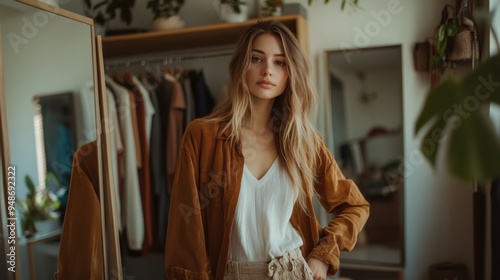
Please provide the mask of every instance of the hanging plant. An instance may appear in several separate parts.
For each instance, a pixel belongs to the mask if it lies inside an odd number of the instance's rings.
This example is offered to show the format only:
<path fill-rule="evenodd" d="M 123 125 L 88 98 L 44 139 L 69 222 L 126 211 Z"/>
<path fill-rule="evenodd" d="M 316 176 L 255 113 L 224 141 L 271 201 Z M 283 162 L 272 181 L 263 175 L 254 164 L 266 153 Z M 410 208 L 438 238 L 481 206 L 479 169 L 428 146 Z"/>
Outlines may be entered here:
<path fill-rule="evenodd" d="M 443 10 L 442 13 L 441 21 L 436 30 L 434 37 L 434 42 L 436 51 L 435 55 L 431 57 L 431 66 L 434 71 L 438 70 L 442 75 L 448 65 L 447 50 L 449 45 L 449 41 L 459 32 L 459 25 L 455 13 L 455 9 L 450 5 L 446 5 Z"/>

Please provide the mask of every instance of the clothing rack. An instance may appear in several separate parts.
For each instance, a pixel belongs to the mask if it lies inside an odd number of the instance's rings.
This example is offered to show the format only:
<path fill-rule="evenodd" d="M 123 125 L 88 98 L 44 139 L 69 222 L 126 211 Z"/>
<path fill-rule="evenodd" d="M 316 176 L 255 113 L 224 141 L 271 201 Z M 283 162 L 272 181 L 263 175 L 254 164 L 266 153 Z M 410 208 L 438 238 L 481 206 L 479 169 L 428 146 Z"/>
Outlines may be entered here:
<path fill-rule="evenodd" d="M 127 68 L 133 66 L 140 66 L 145 67 L 151 64 L 157 64 L 167 65 L 192 60 L 199 59 L 214 58 L 218 57 L 229 56 L 233 54 L 233 50 L 228 50 L 220 52 L 200 54 L 180 55 L 163 57 L 151 58 L 147 59 L 141 58 L 129 59 L 118 61 L 113 62 L 105 63 L 105 70 L 107 71 L 112 69 L 123 68 Z"/>

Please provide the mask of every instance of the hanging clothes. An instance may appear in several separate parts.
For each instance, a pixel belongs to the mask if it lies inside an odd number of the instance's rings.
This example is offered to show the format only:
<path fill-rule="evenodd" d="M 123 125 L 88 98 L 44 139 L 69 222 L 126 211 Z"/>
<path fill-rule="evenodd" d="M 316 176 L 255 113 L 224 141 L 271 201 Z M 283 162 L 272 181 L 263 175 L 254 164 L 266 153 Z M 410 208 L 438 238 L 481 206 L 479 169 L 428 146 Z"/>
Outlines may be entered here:
<path fill-rule="evenodd" d="M 187 107 L 181 82 L 177 80 L 172 80 L 173 88 L 169 112 L 168 126 L 166 142 L 167 152 L 166 150 L 167 162 L 167 166 L 168 182 L 172 182 L 175 171 L 177 156 L 184 131 L 184 119 L 186 108 Z M 171 193 L 171 185 L 169 185 L 169 193 Z"/>
<path fill-rule="evenodd" d="M 148 94 L 146 90 L 135 76 L 131 75 L 131 80 L 129 81 L 134 88 L 133 89 L 136 105 L 140 139 L 141 156 L 142 168 L 138 169 L 140 182 L 141 196 L 144 216 L 145 226 L 145 238 L 142 253 L 146 253 L 154 248 L 155 217 L 152 186 L 151 188 L 149 141 L 151 136 L 151 126 L 153 115 L 155 111 Z"/>
<path fill-rule="evenodd" d="M 203 70 L 190 70 L 188 72 L 195 101 L 195 105 L 196 113 L 195 111 L 196 118 L 200 118 L 208 115 L 213 109 L 215 105 L 215 101 L 206 83 Z"/>
<path fill-rule="evenodd" d="M 154 76 L 150 73 L 142 73 L 141 81 L 145 88 L 149 91 L 149 95 L 155 112 L 152 119 L 150 146 L 151 183 L 154 196 L 154 207 L 157 218 L 155 222 L 156 223 L 155 238 L 155 247 L 157 251 L 163 251 L 164 247 L 165 231 L 164 227 L 166 217 L 163 212 L 168 212 L 168 206 L 165 210 L 161 205 L 167 203 L 166 190 L 165 155 L 165 142 L 162 127 L 161 109 L 158 97 L 161 89 L 160 86 L 162 80 Z"/>
<path fill-rule="evenodd" d="M 103 265 L 104 261 L 103 256 L 103 249 L 101 225 L 101 211 L 99 199 L 99 183 L 98 156 L 97 143 L 93 141 L 78 148 L 74 155 L 69 190 L 68 204 L 62 229 L 58 258 L 58 267 L 55 275 L 55 279 L 91 279 L 96 280 L 105 279 Z"/>
<path fill-rule="evenodd" d="M 149 151 L 150 147 L 152 124 L 152 120 L 155 113 L 155 109 L 153 105 L 147 89 L 146 89 L 142 83 L 136 76 L 132 76 L 132 82 L 135 84 L 141 95 L 142 101 L 144 108 L 145 121 L 146 145 L 146 150 L 149 155 L 150 149 Z"/>
<path fill-rule="evenodd" d="M 106 76 L 106 82 L 115 95 L 117 106 L 118 118 L 122 133 L 122 137 L 124 149 L 123 156 L 124 164 L 122 202 L 122 225 L 124 228 L 128 247 L 133 250 L 142 250 L 143 246 L 145 232 L 144 225 L 144 217 L 142 207 L 141 197 L 138 174 L 133 130 L 132 117 L 130 111 L 131 106 L 130 99 L 130 95 L 127 89 L 121 86 L 108 76 Z"/>
<path fill-rule="evenodd" d="M 168 214 L 170 202 L 171 183 L 173 179 L 180 143 L 185 129 L 190 122 L 196 118 L 208 115 L 214 107 L 215 102 L 206 84 L 203 71 L 193 70 L 182 73 L 170 71 L 173 75 L 166 74 L 160 78 L 153 73 L 145 73 L 141 75 L 140 79 L 130 73 L 115 73 L 113 77 L 114 87 L 121 87 L 121 93 L 115 93 L 124 149 L 123 154 L 123 175 L 134 177 L 133 167 L 135 165 L 136 183 L 131 183 L 128 178 L 123 178 L 122 195 L 122 208 L 122 217 L 129 253 L 136 254 L 144 254 L 152 249 L 162 251 L 165 247 L 165 242 Z M 142 216 L 142 244 L 139 250 L 140 221 L 135 219 L 139 212 Z M 135 193 L 138 186 L 140 195 L 134 197 L 140 199 L 140 204 L 136 201 L 131 204 L 132 199 L 129 193 Z M 137 209 L 139 204 L 143 211 L 131 213 L 129 209 Z M 133 231 L 128 226 L 129 222 L 135 224 Z M 135 247 L 131 246 L 131 242 L 135 242 Z M 135 184 L 134 190 L 129 189 Z M 127 119 L 122 121 L 122 115 Z M 127 95 L 129 100 L 124 100 Z M 107 81 L 112 78 L 107 77 Z M 133 157 L 135 161 L 131 162 Z"/>
<path fill-rule="evenodd" d="M 142 205 L 144 224 L 144 242 L 141 250 L 136 252 L 129 252 L 132 254 L 145 254 L 153 248 L 154 236 L 154 226 L 153 222 L 154 218 L 153 203 L 153 199 L 151 190 L 149 156 L 149 146 L 147 133 L 151 131 L 146 126 L 151 125 L 152 115 L 154 111 L 146 91 L 137 79 L 130 73 L 125 73 L 122 75 L 115 74 L 115 80 L 119 83 L 128 88 L 131 100 L 132 118 L 135 118 L 137 122 L 136 133 L 138 140 L 138 147 L 139 151 L 135 150 L 138 157 L 138 171 L 140 191 L 140 197 Z"/>
<path fill-rule="evenodd" d="M 158 160 L 158 167 L 161 171 L 159 191 L 157 207 L 158 219 L 157 218 L 158 226 L 158 239 L 161 249 L 163 250 L 165 244 L 165 240 L 170 199 L 167 175 L 167 147 L 166 142 L 168 130 L 169 116 L 169 110 L 173 92 L 173 81 L 162 79 L 157 89 L 156 94 L 159 108 L 160 108 L 158 115 L 161 129 L 159 135 L 159 141 L 160 145 L 157 150 L 160 156 Z"/>
<path fill-rule="evenodd" d="M 182 84 L 184 94 L 186 102 L 186 107 L 183 127 L 184 125 L 184 130 L 186 129 L 188 124 L 196 118 L 196 113 L 195 100 L 193 94 L 191 83 L 191 81 L 188 74 L 184 74 L 186 75 L 182 75 L 180 80 Z"/>

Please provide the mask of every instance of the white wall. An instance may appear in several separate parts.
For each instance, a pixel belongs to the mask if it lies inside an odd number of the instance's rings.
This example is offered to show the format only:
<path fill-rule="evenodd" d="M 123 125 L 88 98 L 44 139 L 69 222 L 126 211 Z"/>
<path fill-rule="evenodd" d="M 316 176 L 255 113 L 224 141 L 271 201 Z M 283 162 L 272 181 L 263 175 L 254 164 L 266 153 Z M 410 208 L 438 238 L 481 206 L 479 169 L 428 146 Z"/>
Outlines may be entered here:
<path fill-rule="evenodd" d="M 428 75 L 419 73 L 414 70 L 412 52 L 414 44 L 431 37 L 438 22 L 443 5 L 454 1 L 419 0 L 369 0 L 359 1 L 362 8 L 356 12 L 340 12 L 340 0 L 324 4 L 322 0 L 316 0 L 308 9 L 310 55 L 316 69 L 323 69 L 321 64 L 326 50 L 360 47 L 368 47 L 401 44 L 403 61 L 403 118 L 406 168 L 405 172 L 406 184 L 405 196 L 406 246 L 406 279 L 428 279 L 428 269 L 430 264 L 445 261 L 453 261 L 465 263 L 472 276 L 472 205 L 471 188 L 455 181 L 451 181 L 444 175 L 437 175 L 423 158 L 415 141 L 413 131 L 415 122 L 429 87 Z M 181 13 L 188 26 L 215 23 L 219 21 L 211 5 L 211 1 L 199 0 L 192 0 L 187 2 Z M 134 11 L 134 22 L 131 27 L 151 27 L 150 15 L 143 7 L 145 1 L 137 1 L 138 8 Z M 82 13 L 83 5 L 81 1 L 71 1 L 63 7 Z M 329 91 L 323 90 L 322 73 L 317 72 L 320 95 Z M 298 2 L 307 7 L 307 0 L 290 0 L 285 3 Z M 113 22 L 112 27 L 123 26 Z M 391 17 L 381 17 L 382 13 Z"/>

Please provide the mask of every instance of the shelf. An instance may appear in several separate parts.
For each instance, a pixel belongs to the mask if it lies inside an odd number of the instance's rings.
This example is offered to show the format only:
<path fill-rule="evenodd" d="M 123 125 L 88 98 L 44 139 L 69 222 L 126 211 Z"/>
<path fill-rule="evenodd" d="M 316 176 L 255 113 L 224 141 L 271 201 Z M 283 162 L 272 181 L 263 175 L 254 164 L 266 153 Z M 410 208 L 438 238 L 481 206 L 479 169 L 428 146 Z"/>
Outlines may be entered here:
<path fill-rule="evenodd" d="M 256 23 L 259 19 L 254 19 L 243 22 L 235 23 L 225 23 L 161 31 L 155 31 L 123 35 L 109 36 L 104 37 L 102 41 L 104 59 L 134 56 L 148 54 L 178 51 L 184 51 L 201 49 L 219 47 L 229 47 L 234 46 L 245 29 L 250 26 Z M 270 18 L 286 25 L 296 36 L 302 46 L 307 54 L 308 48 L 307 41 L 307 24 L 304 18 L 300 15 L 288 15 Z"/>

